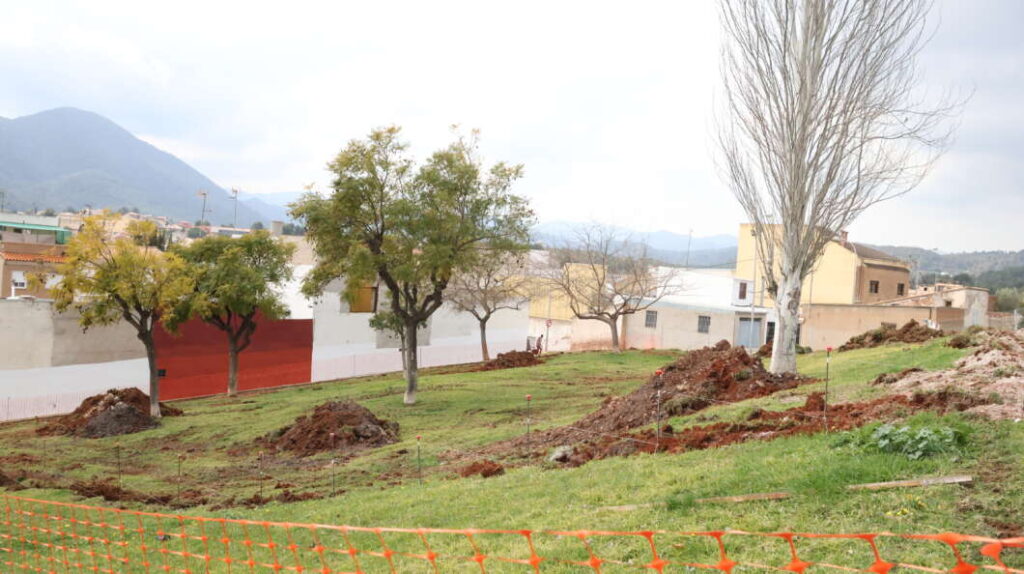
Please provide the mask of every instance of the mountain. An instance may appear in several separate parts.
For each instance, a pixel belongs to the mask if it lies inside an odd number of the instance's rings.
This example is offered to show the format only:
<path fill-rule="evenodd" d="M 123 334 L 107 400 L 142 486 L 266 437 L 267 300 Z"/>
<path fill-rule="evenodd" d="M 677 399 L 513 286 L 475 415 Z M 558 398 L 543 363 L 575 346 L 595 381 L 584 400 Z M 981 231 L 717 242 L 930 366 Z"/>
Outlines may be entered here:
<path fill-rule="evenodd" d="M 201 189 L 208 192 L 206 219 L 217 224 L 231 223 L 236 203 L 226 190 L 178 158 L 140 139 L 111 121 L 95 113 L 72 108 L 60 108 L 0 122 L 0 189 L 6 190 L 6 207 L 13 210 L 82 208 L 86 206 L 117 208 L 123 207 L 136 208 L 142 212 L 189 221 L 199 220 L 202 211 L 202 199 L 196 195 Z M 259 203 L 240 201 L 237 206 L 237 223 L 246 227 L 256 221 L 279 219 L 280 210 L 266 209 Z"/>
<path fill-rule="evenodd" d="M 261 194 L 256 194 L 241 192 L 239 198 L 247 205 L 256 211 L 262 214 L 269 220 L 291 221 L 291 217 L 288 213 L 290 209 L 289 205 L 299 199 L 306 192 L 281 192 Z"/>

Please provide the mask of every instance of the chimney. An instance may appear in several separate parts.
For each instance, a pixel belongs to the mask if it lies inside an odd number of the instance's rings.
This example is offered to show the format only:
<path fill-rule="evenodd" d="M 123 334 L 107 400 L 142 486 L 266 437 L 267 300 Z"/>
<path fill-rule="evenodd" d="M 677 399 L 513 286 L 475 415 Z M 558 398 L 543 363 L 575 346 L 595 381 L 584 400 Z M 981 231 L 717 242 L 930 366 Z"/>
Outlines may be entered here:
<path fill-rule="evenodd" d="M 271 221 L 271 235 L 275 236 L 279 236 L 283 235 L 284 221 Z"/>

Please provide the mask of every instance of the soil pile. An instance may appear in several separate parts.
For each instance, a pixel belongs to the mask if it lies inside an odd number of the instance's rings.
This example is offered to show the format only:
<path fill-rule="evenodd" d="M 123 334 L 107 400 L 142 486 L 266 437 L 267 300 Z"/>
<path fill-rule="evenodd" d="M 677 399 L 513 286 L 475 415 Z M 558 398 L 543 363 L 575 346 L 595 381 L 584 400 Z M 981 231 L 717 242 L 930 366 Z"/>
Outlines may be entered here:
<path fill-rule="evenodd" d="M 398 441 L 399 423 L 378 419 L 371 411 L 351 400 L 327 402 L 316 407 L 311 414 L 298 417 L 294 423 L 258 440 L 273 449 L 290 451 L 303 456 L 308 456 L 316 453 L 337 450 L 351 451 L 355 449 L 384 446 Z"/>
<path fill-rule="evenodd" d="M 510 351 L 510 352 L 498 354 L 496 358 L 485 363 L 480 370 L 484 371 L 533 366 L 539 365 L 543 363 L 535 354 L 525 351 Z"/>
<path fill-rule="evenodd" d="M 4 488 L 8 490 L 13 491 L 20 490 L 24 488 L 19 482 L 0 471 L 0 488 Z"/>
<path fill-rule="evenodd" d="M 572 425 L 540 432 L 495 445 L 497 451 L 528 444 L 554 446 L 572 444 L 604 434 L 613 434 L 650 424 L 661 418 L 695 412 L 714 404 L 739 401 L 768 395 L 812 381 L 795 374 L 773 375 L 765 369 L 760 359 L 749 355 L 743 347 L 733 347 L 726 341 L 721 341 L 714 346 L 688 352 L 674 362 L 664 367 L 639 389 L 621 397 L 609 397 L 600 408 Z"/>
<path fill-rule="evenodd" d="M 838 348 L 839 352 L 864 348 L 872 348 L 891 343 L 920 343 L 945 335 L 941 330 L 928 327 L 919 323 L 914 319 L 899 328 L 892 324 L 884 324 L 880 327 L 855 336 Z"/>
<path fill-rule="evenodd" d="M 652 428 L 620 437 L 603 436 L 576 445 L 565 463 L 569 466 L 578 466 L 592 460 L 637 453 L 668 452 L 675 453 L 712 448 L 753 440 L 772 440 L 779 437 L 820 433 L 827 427 L 832 431 L 850 430 L 875 421 L 891 420 L 915 411 L 931 410 L 941 413 L 964 411 L 985 403 L 984 397 L 955 392 L 944 391 L 932 393 L 917 393 L 912 396 L 900 395 L 863 402 L 826 405 L 822 393 L 814 393 L 808 396 L 805 405 L 784 411 L 777 412 L 754 410 L 746 422 L 734 423 L 721 423 L 687 428 L 674 433 L 671 427 L 664 426 L 659 437 Z"/>
<path fill-rule="evenodd" d="M 950 370 L 932 372 L 913 372 L 891 383 L 891 389 L 895 392 L 936 391 L 950 388 L 987 397 L 989 404 L 976 406 L 967 410 L 995 419 L 1009 419 L 1024 418 L 1024 331 L 1012 332 L 979 332 L 975 336 L 980 346 L 973 353 L 958 360 Z"/>
<path fill-rule="evenodd" d="M 136 388 L 110 389 L 105 393 L 86 398 L 75 411 L 37 429 L 36 433 L 43 436 L 70 435 L 88 438 L 97 438 L 127 434 L 158 427 L 158 420 L 149 415 L 150 405 L 150 397 Z M 160 407 L 162 416 L 178 416 L 184 414 L 181 410 L 161 403 Z"/>
<path fill-rule="evenodd" d="M 121 501 L 157 504 L 168 504 L 173 500 L 173 495 L 151 495 L 122 488 L 111 479 L 103 480 L 95 478 L 87 481 L 80 481 L 72 483 L 69 488 L 75 493 L 87 498 L 100 497 L 109 502 L 117 502 Z"/>
<path fill-rule="evenodd" d="M 482 460 L 470 464 L 464 467 L 459 470 L 459 475 L 464 478 L 476 475 L 486 478 L 505 474 L 505 468 L 500 464 L 490 460 Z"/>

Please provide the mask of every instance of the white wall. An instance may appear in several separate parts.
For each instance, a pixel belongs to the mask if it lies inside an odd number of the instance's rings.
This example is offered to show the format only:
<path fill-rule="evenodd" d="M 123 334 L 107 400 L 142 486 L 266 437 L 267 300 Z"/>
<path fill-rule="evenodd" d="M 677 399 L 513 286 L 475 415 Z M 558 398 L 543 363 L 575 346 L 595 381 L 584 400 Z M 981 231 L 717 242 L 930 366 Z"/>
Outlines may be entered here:
<path fill-rule="evenodd" d="M 332 289 L 314 303 L 313 315 L 314 323 L 312 370 L 312 382 L 397 371 L 401 370 L 401 356 L 396 348 L 377 348 L 377 334 L 368 324 L 371 313 L 349 313 L 337 292 Z M 477 320 L 469 314 L 455 312 L 447 307 L 442 307 L 431 318 L 429 343 L 419 348 L 420 366 L 426 367 L 481 361 L 480 341 Z M 489 350 L 492 357 L 502 352 L 525 349 L 529 325 L 528 310 L 525 305 L 519 311 L 501 310 L 489 320 L 487 329 Z"/>
<path fill-rule="evenodd" d="M 148 393 L 148 364 L 146 359 L 132 359 L 112 362 L 8 370 L 0 371 L 0 421 L 17 420 L 68 413 L 74 410 L 85 398 L 114 388 L 137 387 Z"/>
<path fill-rule="evenodd" d="M 684 350 L 695 349 L 715 344 L 724 339 L 734 344 L 737 319 L 736 312 L 705 309 L 691 309 L 662 305 L 656 305 L 649 310 L 658 312 L 657 325 L 653 328 L 646 327 L 645 320 L 646 313 L 642 312 L 627 316 L 624 320 L 625 345 L 641 349 L 677 349 Z M 709 316 L 711 319 L 708 333 L 699 333 L 698 328 L 698 316 Z"/>

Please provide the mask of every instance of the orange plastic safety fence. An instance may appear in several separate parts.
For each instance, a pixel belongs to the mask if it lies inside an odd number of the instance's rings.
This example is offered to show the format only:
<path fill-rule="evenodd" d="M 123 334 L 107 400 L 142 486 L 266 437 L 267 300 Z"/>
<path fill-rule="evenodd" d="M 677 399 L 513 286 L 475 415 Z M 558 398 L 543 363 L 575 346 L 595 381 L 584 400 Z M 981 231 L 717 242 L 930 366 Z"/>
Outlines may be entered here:
<path fill-rule="evenodd" d="M 5 572 L 182 573 L 257 573 L 304 572 L 328 574 L 388 572 L 580 572 L 603 573 L 634 571 L 675 572 L 713 569 L 729 574 L 736 570 L 774 570 L 802 574 L 810 568 L 887 574 L 894 569 L 972 574 L 979 570 L 1024 574 L 1024 538 L 999 539 L 951 533 L 929 534 L 860 533 L 850 534 L 720 531 L 696 532 L 648 531 L 545 531 L 485 529 L 382 528 L 268 522 L 155 513 L 61 503 L 4 495 L 0 528 L 0 564 Z"/>

